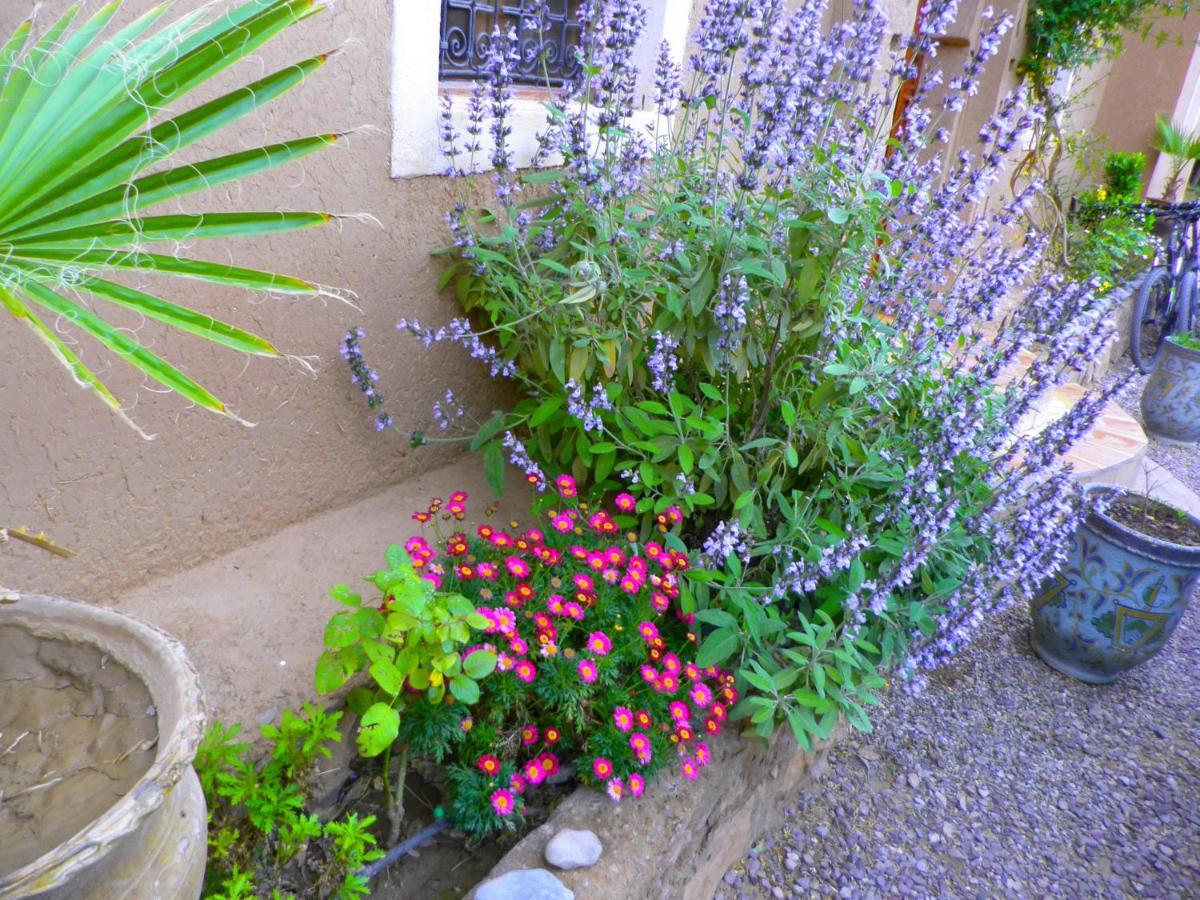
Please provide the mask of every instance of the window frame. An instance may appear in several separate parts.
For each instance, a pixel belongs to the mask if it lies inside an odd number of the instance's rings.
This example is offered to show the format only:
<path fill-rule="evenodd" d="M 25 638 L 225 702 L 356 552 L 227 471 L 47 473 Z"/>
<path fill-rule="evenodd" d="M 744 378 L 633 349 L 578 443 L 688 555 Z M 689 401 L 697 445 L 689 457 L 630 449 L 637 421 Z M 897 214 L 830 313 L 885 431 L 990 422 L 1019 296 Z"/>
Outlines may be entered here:
<path fill-rule="evenodd" d="M 441 97 L 449 93 L 455 100 L 455 124 L 461 132 L 465 123 L 465 98 L 470 89 L 470 81 L 440 81 L 441 0 L 393 0 L 390 93 L 392 146 L 390 156 L 391 176 L 396 179 L 445 174 L 446 163 L 439 146 L 438 137 Z M 662 39 L 669 41 L 676 63 L 682 63 L 696 0 L 662 0 L 648 5 L 648 26 L 635 55 L 641 72 L 640 92 L 647 97 L 646 108 L 650 110 L 654 62 Z M 511 146 L 517 167 L 527 167 L 536 147 L 536 134 L 546 126 L 546 111 L 543 104 L 554 92 L 525 86 L 514 87 Z M 485 142 L 484 156 L 490 151 Z"/>

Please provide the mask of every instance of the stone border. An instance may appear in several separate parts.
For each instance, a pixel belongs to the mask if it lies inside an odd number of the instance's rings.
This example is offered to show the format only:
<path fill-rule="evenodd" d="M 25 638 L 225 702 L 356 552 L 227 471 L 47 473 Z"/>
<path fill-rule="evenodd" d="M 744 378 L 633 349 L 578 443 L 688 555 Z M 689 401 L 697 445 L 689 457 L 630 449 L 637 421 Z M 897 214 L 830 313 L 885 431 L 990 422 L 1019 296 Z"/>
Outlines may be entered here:
<path fill-rule="evenodd" d="M 644 798 L 627 798 L 618 805 L 596 790 L 580 788 L 561 803 L 546 822 L 515 845 L 489 873 L 488 879 L 519 869 L 550 868 L 543 857 L 547 842 L 562 829 L 588 829 L 599 835 L 604 851 L 595 867 L 552 872 L 580 900 L 645 900 L 651 898 L 710 900 L 727 870 L 742 861 L 755 841 L 781 824 L 785 807 L 795 807 L 798 793 L 825 770 L 829 749 L 850 730 L 843 721 L 827 741 L 817 743 L 815 753 L 803 752 L 785 726 L 767 743 L 738 736 L 731 730 L 709 741 L 714 760 L 695 782 L 687 782 L 674 770 L 649 785 Z M 478 885 L 466 897 L 474 898 Z"/>
<path fill-rule="evenodd" d="M 1132 311 L 1135 294 L 1147 272 L 1141 272 L 1113 290 L 1108 297 L 1114 301 L 1113 314 L 1116 318 L 1117 330 L 1115 338 L 1101 355 L 1083 374 L 1081 382 L 1087 386 L 1093 386 L 1101 381 L 1114 362 L 1128 355 L 1131 341 L 1132 325 Z"/>

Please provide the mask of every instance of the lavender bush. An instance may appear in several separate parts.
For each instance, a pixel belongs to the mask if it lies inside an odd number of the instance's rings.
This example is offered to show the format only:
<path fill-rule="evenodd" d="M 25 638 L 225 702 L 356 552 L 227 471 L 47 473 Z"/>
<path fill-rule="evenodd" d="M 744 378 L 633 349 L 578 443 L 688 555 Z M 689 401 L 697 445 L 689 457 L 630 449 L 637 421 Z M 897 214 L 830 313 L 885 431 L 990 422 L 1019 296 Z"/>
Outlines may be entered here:
<path fill-rule="evenodd" d="M 925 76 L 903 121 L 893 130 L 894 95 L 917 53 L 935 54 L 933 41 L 918 35 L 890 53 L 885 15 L 868 1 L 822 32 L 826 4 L 812 1 L 791 13 L 780 0 L 710 0 L 684 73 L 661 50 L 651 106 L 641 101 L 632 62 L 646 16 L 639 0 L 585 3 L 581 70 L 550 108 L 539 161 L 551 168 L 519 175 L 506 145 L 511 113 L 510 73 L 527 41 L 515 33 L 492 35 L 488 81 L 474 88 L 465 136 L 447 118 L 442 131 L 451 173 L 474 173 L 486 160 L 497 190 L 493 209 L 455 208 L 448 217 L 454 240 L 446 276 L 469 316 L 437 330 L 402 320 L 424 343 L 459 343 L 497 376 L 514 380 L 526 398 L 511 412 L 498 413 L 469 436 L 496 480 L 510 457 L 535 485 L 567 468 L 595 495 L 629 491 L 643 532 L 666 527 L 665 509 L 683 506 L 721 574 L 692 577 L 685 600 L 707 629 L 698 662 L 730 667 L 749 691 L 736 712 L 763 736 L 786 720 L 802 744 L 828 734 L 842 713 L 862 729 L 884 672 L 899 669 L 913 681 L 963 647 L 987 616 L 1054 568 L 1080 512 L 1061 454 L 1090 427 L 1105 398 L 1091 397 L 1038 435 L 1022 435 L 1019 424 L 1045 389 L 1088 363 L 1108 338 L 1103 304 L 1084 286 L 1038 273 L 1044 240 L 1019 233 L 1015 221 L 1039 186 L 978 212 L 1038 114 L 1019 92 L 1005 98 L 972 147 L 951 154 L 944 119 L 963 107 L 1011 20 L 989 17 L 961 72 Z M 919 34 L 945 34 L 957 8 L 954 0 L 936 0 L 926 5 Z M 996 379 L 1025 347 L 1039 350 L 1037 363 L 1001 388 Z"/>

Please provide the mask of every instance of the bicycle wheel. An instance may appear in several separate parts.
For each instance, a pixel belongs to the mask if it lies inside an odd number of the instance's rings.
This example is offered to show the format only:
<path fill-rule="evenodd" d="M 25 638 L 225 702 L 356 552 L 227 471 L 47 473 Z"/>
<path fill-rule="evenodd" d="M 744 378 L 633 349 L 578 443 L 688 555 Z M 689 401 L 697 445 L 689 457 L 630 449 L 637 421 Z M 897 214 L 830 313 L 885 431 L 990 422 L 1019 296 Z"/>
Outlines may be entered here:
<path fill-rule="evenodd" d="M 1162 342 L 1169 333 L 1173 280 L 1169 271 L 1164 268 L 1157 268 L 1148 273 L 1139 290 L 1133 307 L 1130 351 L 1133 362 L 1140 371 L 1147 374 L 1151 372 L 1158 358 Z M 1179 289 L 1194 290 L 1195 273 L 1188 269 L 1180 279 Z"/>

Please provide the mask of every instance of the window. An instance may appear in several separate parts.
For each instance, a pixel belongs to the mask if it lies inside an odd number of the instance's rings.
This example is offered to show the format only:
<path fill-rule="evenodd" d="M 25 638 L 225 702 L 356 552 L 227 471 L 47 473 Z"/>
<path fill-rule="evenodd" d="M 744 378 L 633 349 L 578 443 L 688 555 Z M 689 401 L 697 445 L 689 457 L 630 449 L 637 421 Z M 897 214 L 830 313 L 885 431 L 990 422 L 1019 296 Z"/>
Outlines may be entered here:
<path fill-rule="evenodd" d="M 536 5 L 534 0 L 393 0 L 391 97 L 392 129 L 391 171 L 394 178 L 439 174 L 446 168 L 437 142 L 440 95 L 466 93 L 486 50 L 486 41 L 498 16 L 514 27 Z M 657 0 L 647 3 L 648 25 L 635 55 L 643 83 L 638 87 L 647 98 L 652 96 L 653 69 L 659 43 L 668 40 L 678 63 L 683 61 L 694 0 Z M 536 147 L 536 134 L 545 127 L 545 75 L 532 70 L 522 76 L 514 103 L 511 144 L 518 165 L 527 165 Z M 578 23 L 572 25 L 580 0 L 547 0 L 552 20 L 558 22 L 556 49 L 546 56 L 552 84 L 571 74 L 561 68 L 574 62 L 569 48 L 578 42 Z M 455 105 L 465 115 L 465 100 Z M 649 117 L 652 103 L 646 102 Z"/>
<path fill-rule="evenodd" d="M 582 0 L 544 0 L 545 10 L 541 31 L 537 30 L 535 11 L 544 4 L 542 0 L 442 0 L 439 74 L 442 81 L 473 80 L 481 76 L 493 29 L 498 26 L 503 31 L 514 28 L 521 37 L 522 63 L 514 78 L 514 83 L 538 86 L 558 86 L 575 74 L 578 66 L 573 49 L 579 44 L 580 32 L 577 11 Z"/>

